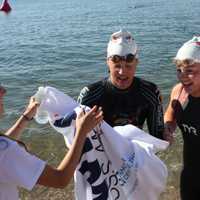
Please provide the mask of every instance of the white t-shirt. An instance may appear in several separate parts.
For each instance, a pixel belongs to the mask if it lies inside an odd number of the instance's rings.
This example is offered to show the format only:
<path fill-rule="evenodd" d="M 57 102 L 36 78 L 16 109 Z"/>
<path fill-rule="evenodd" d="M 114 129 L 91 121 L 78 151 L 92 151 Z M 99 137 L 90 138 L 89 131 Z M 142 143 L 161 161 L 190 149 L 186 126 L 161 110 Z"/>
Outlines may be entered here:
<path fill-rule="evenodd" d="M 17 187 L 22 187 L 31 190 L 34 186 L 45 167 L 46 163 L 35 156 L 29 153 L 22 147 L 16 142 L 5 137 L 1 136 L 0 137 L 0 200 L 17 200 L 18 198 L 18 191 Z"/>

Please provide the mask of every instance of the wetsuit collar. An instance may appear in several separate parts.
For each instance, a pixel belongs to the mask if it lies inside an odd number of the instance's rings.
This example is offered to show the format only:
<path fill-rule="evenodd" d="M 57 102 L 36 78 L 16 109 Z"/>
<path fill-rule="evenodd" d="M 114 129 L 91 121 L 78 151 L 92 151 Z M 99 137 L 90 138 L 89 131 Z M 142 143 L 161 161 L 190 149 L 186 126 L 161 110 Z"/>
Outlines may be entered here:
<path fill-rule="evenodd" d="M 135 88 L 135 86 L 137 83 L 137 79 L 135 76 L 132 83 L 127 89 L 120 89 L 113 85 L 110 79 L 110 77 L 107 78 L 108 87 L 114 91 L 118 92 L 119 93 L 127 93 Z"/>

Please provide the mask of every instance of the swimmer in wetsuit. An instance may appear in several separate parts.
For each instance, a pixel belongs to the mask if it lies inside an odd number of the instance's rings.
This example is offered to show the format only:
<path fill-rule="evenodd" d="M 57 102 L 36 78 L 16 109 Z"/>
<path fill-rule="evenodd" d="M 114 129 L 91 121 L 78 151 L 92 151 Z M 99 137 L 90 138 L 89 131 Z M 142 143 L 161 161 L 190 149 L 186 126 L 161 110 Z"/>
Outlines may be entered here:
<path fill-rule="evenodd" d="M 181 174 L 180 186 L 181 196 L 181 200 L 199 200 L 200 196 L 200 186 L 199 182 L 200 178 L 200 162 L 198 158 L 199 154 L 200 144 L 200 120 L 199 116 L 200 110 L 200 37 L 195 37 L 192 39 L 185 43 L 179 50 L 174 60 L 176 65 L 177 71 L 177 76 L 180 82 L 176 85 L 174 87 L 171 92 L 170 101 L 164 116 L 165 124 L 165 135 L 166 135 L 173 140 L 173 133 L 178 125 L 182 133 L 184 142 L 183 149 L 183 168 Z"/>
<path fill-rule="evenodd" d="M 94 104 L 102 107 L 104 114 L 104 120 L 112 126 L 131 124 L 143 129 L 144 122 L 147 121 L 147 126 L 150 134 L 156 137 L 163 139 L 164 124 L 163 119 L 163 112 L 161 100 L 161 96 L 159 90 L 155 84 L 137 77 L 135 77 L 136 67 L 138 63 L 138 57 L 137 46 L 132 36 L 129 32 L 121 30 L 121 31 L 112 34 L 107 49 L 107 64 L 110 72 L 109 77 L 83 88 L 78 98 L 79 103 L 92 107 Z"/>

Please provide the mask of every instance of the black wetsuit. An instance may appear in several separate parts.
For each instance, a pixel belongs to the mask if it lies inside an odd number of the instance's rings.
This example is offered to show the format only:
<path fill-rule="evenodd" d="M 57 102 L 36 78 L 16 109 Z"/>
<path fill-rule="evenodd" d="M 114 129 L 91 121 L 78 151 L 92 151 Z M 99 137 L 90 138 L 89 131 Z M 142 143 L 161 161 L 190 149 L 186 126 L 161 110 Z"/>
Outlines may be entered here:
<path fill-rule="evenodd" d="M 183 158 L 184 166 L 181 175 L 181 196 L 182 200 L 199 200 L 200 198 L 200 160 L 199 156 L 200 150 L 200 116 L 199 118 L 200 110 L 200 97 L 198 98 L 194 98 L 196 97 L 189 96 L 187 100 L 184 105 L 185 106 L 181 106 L 180 102 L 176 100 L 175 99 L 172 105 L 173 105 L 175 111 L 175 115 L 177 122 L 178 125 L 181 130 L 183 137 L 184 142 L 183 151 Z"/>
<path fill-rule="evenodd" d="M 159 138 L 163 138 L 164 123 L 163 122 L 163 112 L 160 93 L 156 85 L 152 83 L 139 78 L 135 77 L 132 85 L 128 89 L 124 90 L 120 90 L 113 86 L 108 78 L 102 80 L 92 84 L 87 87 L 83 88 L 78 98 L 78 102 L 84 105 L 91 107 L 95 105 L 101 106 L 103 110 L 104 114 L 104 120 L 112 126 L 123 125 L 128 124 L 132 124 L 142 129 L 144 123 L 146 119 L 148 128 L 150 134 L 155 136 Z"/>

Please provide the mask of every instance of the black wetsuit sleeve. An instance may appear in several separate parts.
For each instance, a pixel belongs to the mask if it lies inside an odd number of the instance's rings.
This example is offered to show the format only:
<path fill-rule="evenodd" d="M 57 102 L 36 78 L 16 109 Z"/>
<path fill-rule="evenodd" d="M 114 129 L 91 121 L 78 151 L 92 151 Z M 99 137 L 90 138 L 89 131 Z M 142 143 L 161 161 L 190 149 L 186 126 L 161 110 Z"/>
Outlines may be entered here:
<path fill-rule="evenodd" d="M 77 100 L 78 102 L 79 103 L 83 105 L 88 105 L 86 106 L 93 107 L 95 105 L 100 106 L 101 104 L 102 97 L 104 92 L 104 88 L 102 84 L 102 81 L 99 81 L 99 82 L 92 84 L 83 88 L 81 91 Z"/>
<path fill-rule="evenodd" d="M 90 91 L 88 87 L 84 87 L 81 91 L 78 97 L 77 102 L 84 105 L 90 106 L 90 102 L 89 99 L 90 95 Z"/>
<path fill-rule="evenodd" d="M 163 109 L 162 102 L 162 98 L 159 90 L 156 86 L 156 89 L 155 87 L 152 94 L 152 98 L 149 111 L 147 118 L 147 123 L 148 129 L 150 134 L 158 138 L 163 139 L 164 127 Z"/>

